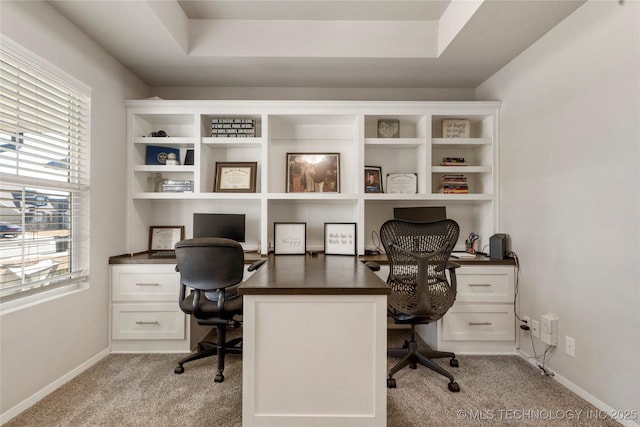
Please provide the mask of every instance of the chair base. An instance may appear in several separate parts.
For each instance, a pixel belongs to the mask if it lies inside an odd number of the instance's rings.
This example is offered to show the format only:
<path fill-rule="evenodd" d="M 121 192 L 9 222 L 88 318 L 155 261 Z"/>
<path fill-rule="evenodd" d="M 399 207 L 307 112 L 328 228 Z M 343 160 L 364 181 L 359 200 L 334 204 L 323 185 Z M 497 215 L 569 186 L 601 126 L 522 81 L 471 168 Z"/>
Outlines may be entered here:
<path fill-rule="evenodd" d="M 422 351 L 418 351 L 418 345 L 415 339 L 415 332 L 414 325 L 412 325 L 412 331 L 411 340 L 405 342 L 403 348 L 389 348 L 386 355 L 402 359 L 388 372 L 387 385 L 388 388 L 396 388 L 396 382 L 393 375 L 408 365 L 412 369 L 417 369 L 418 364 L 426 367 L 444 376 L 449 379 L 448 389 L 452 392 L 459 392 L 461 387 L 456 383 L 452 374 L 431 360 L 438 358 L 450 358 L 450 366 L 458 368 L 459 364 L 454 353 L 433 350 L 427 344 L 427 349 Z"/>
<path fill-rule="evenodd" d="M 214 381 L 217 382 L 224 382 L 224 359 L 226 354 L 242 354 L 242 338 L 236 338 L 226 341 L 226 326 L 216 326 L 217 330 L 217 342 L 202 342 L 198 343 L 198 348 L 197 352 L 193 353 L 179 361 L 174 371 L 175 375 L 184 373 L 184 364 L 192 361 L 201 359 L 212 356 L 218 356 L 217 372 Z"/>

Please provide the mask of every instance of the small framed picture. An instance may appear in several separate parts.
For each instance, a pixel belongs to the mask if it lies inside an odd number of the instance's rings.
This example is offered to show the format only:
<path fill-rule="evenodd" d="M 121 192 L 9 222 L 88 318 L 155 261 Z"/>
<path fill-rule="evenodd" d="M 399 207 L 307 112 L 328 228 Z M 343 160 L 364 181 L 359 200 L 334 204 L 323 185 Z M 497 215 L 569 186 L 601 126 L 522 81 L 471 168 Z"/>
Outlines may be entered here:
<path fill-rule="evenodd" d="M 365 166 L 364 177 L 364 189 L 365 193 L 383 193 L 382 174 L 380 166 Z"/>
<path fill-rule="evenodd" d="M 415 194 L 418 192 L 417 179 L 417 173 L 388 173 L 387 176 L 387 181 L 386 185 L 388 193 L 405 194 Z"/>
<path fill-rule="evenodd" d="M 216 162 L 216 170 L 214 188 L 214 192 L 256 192 L 256 178 L 257 162 Z"/>
<path fill-rule="evenodd" d="M 400 134 L 400 125 L 399 120 L 393 119 L 380 119 L 378 121 L 377 134 L 378 138 L 399 138 Z"/>
<path fill-rule="evenodd" d="M 442 138 L 470 138 L 470 120 L 466 119 L 442 119 Z"/>
<path fill-rule="evenodd" d="M 184 239 L 185 227 L 183 226 L 151 226 L 149 234 L 149 252 L 169 251 L 173 251 L 177 242 Z"/>
<path fill-rule="evenodd" d="M 287 153 L 286 158 L 287 170 L 286 176 L 287 182 L 286 193 L 309 192 L 319 192 L 340 193 L 340 153 Z"/>
<path fill-rule="evenodd" d="M 276 255 L 287 254 L 304 255 L 306 251 L 306 223 L 304 222 L 287 223 L 283 222 L 276 222 L 274 225 L 274 252 Z"/>
<path fill-rule="evenodd" d="M 357 255 L 357 227 L 356 223 L 324 223 L 324 251 L 326 255 Z"/>

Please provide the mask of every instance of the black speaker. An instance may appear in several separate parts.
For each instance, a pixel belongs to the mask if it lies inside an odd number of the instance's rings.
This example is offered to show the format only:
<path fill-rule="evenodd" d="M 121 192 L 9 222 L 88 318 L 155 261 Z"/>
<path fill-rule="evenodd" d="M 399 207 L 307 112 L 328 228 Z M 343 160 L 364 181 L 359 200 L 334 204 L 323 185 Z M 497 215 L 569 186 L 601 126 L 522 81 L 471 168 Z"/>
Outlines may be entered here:
<path fill-rule="evenodd" d="M 506 258 L 506 254 L 507 250 L 506 248 L 507 242 L 507 235 L 502 233 L 497 233 L 490 237 L 490 259 L 499 259 L 501 260 Z"/>

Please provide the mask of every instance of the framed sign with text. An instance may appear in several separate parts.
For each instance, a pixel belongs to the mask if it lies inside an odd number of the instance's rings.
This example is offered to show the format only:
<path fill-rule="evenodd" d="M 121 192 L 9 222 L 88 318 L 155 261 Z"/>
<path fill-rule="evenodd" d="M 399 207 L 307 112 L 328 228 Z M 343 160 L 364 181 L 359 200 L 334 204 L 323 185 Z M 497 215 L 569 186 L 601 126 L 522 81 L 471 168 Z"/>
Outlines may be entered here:
<path fill-rule="evenodd" d="M 356 223 L 324 223 L 324 251 L 326 255 L 357 255 L 357 227 Z"/>

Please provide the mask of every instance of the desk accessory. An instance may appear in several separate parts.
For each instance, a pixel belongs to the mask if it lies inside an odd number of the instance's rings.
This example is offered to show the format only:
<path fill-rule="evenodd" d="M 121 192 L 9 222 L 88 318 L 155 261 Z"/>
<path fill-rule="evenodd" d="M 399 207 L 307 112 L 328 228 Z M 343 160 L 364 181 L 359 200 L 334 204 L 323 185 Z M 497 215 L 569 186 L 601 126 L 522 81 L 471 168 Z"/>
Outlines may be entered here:
<path fill-rule="evenodd" d="M 503 233 L 497 233 L 490 237 L 490 249 L 489 253 L 490 259 L 497 259 L 502 260 L 506 258 L 506 245 L 507 235 Z"/>
<path fill-rule="evenodd" d="M 275 255 L 289 254 L 290 255 L 304 255 L 306 252 L 306 223 L 304 222 L 289 223 L 281 222 L 276 222 L 274 225 L 274 251 Z"/>

